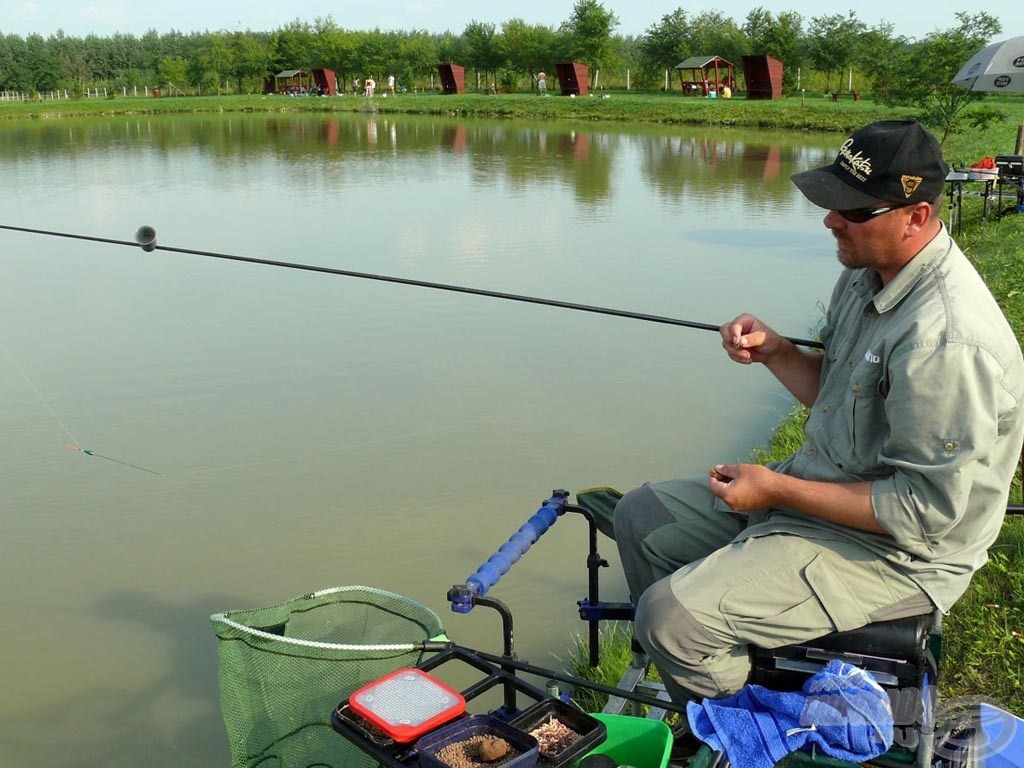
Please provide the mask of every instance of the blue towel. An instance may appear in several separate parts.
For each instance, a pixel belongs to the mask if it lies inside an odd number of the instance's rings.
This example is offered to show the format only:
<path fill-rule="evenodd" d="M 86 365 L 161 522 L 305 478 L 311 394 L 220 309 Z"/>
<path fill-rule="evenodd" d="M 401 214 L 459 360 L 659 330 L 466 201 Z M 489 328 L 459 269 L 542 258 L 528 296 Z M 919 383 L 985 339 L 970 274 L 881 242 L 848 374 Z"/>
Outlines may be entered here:
<path fill-rule="evenodd" d="M 813 745 L 830 757 L 859 763 L 885 753 L 893 743 L 893 717 L 888 696 L 868 672 L 838 660 L 831 660 L 824 669 L 807 680 L 801 692 L 778 692 L 754 684 L 746 686 L 733 696 L 717 700 L 705 699 L 700 703 L 692 702 L 687 705 L 687 715 L 693 733 L 714 749 L 722 751 L 732 764 L 740 768 L 770 768 L 789 753 Z"/>

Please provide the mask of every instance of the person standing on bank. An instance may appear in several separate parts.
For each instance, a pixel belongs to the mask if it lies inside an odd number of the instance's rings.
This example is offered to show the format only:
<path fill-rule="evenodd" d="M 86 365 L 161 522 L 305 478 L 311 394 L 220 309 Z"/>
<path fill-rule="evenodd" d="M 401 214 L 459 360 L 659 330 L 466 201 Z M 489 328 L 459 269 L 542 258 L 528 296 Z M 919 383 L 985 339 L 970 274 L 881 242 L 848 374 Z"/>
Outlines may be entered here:
<path fill-rule="evenodd" d="M 613 511 L 614 533 L 636 612 L 634 637 L 650 656 L 674 701 L 732 695 L 748 681 L 748 645 L 776 647 L 871 623 L 950 608 L 962 594 L 999 532 L 1024 435 L 1024 366 L 1020 346 L 992 295 L 939 220 L 947 167 L 936 139 L 913 120 L 874 122 L 847 137 L 832 165 L 793 175 L 793 182 L 812 203 L 827 210 L 823 223 L 835 239 L 839 262 L 845 267 L 834 288 L 821 336 L 824 354 L 802 350 L 752 314 L 742 314 L 721 326 L 722 345 L 733 362 L 764 365 L 809 411 L 801 449 L 773 465 L 719 464 L 707 476 L 646 484 L 622 497 Z"/>

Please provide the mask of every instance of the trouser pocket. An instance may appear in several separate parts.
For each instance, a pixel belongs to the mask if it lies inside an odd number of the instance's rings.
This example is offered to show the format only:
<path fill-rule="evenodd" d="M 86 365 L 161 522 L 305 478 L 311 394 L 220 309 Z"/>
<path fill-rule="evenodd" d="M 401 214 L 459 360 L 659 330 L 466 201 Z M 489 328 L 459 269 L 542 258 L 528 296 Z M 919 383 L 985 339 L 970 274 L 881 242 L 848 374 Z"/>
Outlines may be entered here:
<path fill-rule="evenodd" d="M 766 648 L 772 648 L 838 631 L 853 629 L 869 622 L 864 603 L 852 594 L 848 585 L 856 581 L 855 568 L 845 568 L 841 558 L 819 552 L 812 555 L 809 561 L 796 558 L 772 570 L 758 574 L 757 579 L 735 586 L 724 593 L 720 604 L 723 617 L 738 641 Z"/>

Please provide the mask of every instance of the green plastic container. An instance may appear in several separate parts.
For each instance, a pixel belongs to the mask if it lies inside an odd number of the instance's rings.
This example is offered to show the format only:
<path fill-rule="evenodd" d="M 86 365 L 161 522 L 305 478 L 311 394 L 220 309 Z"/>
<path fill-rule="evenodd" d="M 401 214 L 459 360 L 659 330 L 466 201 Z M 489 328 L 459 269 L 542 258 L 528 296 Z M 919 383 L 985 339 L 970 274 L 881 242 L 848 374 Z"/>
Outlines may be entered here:
<path fill-rule="evenodd" d="M 672 744 L 672 734 L 670 729 L 664 722 L 635 716 L 596 713 L 591 715 L 606 726 L 606 739 L 574 764 L 574 768 L 589 755 L 605 754 L 612 758 L 618 766 L 632 766 L 636 768 L 667 768 Z"/>

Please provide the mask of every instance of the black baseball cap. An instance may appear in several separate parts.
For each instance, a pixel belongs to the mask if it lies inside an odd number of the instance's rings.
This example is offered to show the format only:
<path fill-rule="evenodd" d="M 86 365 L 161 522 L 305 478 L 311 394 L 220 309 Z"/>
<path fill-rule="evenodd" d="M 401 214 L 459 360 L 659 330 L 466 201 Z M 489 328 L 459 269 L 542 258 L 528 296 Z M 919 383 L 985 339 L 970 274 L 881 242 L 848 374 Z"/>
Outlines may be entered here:
<path fill-rule="evenodd" d="M 808 200 L 820 207 L 831 210 L 846 210 L 878 206 L 885 202 L 907 203 L 932 202 L 941 195 L 949 168 L 943 159 L 939 142 L 915 120 L 891 120 L 872 123 L 858 130 L 845 140 L 831 165 L 795 174 L 791 178 Z"/>

